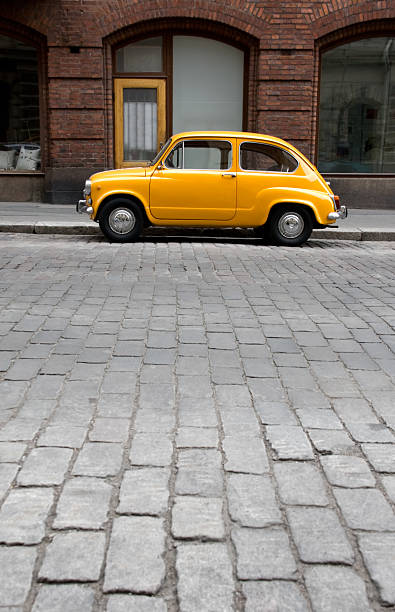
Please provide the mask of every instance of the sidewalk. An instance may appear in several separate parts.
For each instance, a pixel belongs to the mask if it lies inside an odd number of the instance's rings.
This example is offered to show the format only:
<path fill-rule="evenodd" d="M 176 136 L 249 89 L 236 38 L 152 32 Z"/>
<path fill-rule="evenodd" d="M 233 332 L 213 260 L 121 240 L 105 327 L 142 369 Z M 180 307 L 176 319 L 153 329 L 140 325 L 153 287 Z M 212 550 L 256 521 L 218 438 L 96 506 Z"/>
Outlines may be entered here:
<path fill-rule="evenodd" d="M 88 215 L 80 215 L 75 212 L 75 207 L 71 205 L 57 205 L 40 203 L 20 202 L 0 202 L 0 232 L 36 233 L 41 234 L 101 234 L 100 230 L 97 224 L 89 219 Z M 314 230 L 312 235 L 314 238 L 350 240 L 359 240 L 395 241 L 395 210 L 375 210 L 351 209 L 347 219 L 338 222 L 338 226 L 326 229 Z M 180 234 L 179 230 L 167 228 L 166 235 Z M 164 230 L 154 229 L 155 234 Z M 182 234 L 190 233 L 183 229 Z M 222 236 L 225 230 L 220 230 Z"/>

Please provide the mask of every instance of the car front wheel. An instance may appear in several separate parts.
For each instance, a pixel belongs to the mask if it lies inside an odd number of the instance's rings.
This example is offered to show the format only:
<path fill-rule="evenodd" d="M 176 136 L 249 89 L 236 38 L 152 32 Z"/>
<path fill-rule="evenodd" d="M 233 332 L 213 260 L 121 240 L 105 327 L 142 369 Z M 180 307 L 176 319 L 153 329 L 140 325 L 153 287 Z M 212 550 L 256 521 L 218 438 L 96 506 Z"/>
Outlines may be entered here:
<path fill-rule="evenodd" d="M 268 232 L 270 240 L 275 244 L 285 246 L 298 246 L 307 241 L 311 234 L 312 230 L 312 220 L 310 215 L 304 208 L 294 207 L 290 207 L 274 210 L 270 217 L 269 222 Z"/>
<path fill-rule="evenodd" d="M 99 222 L 101 230 L 108 239 L 113 242 L 134 242 L 139 236 L 143 228 L 143 220 L 141 211 L 138 205 L 131 201 L 118 198 L 105 203 L 100 213 Z"/>

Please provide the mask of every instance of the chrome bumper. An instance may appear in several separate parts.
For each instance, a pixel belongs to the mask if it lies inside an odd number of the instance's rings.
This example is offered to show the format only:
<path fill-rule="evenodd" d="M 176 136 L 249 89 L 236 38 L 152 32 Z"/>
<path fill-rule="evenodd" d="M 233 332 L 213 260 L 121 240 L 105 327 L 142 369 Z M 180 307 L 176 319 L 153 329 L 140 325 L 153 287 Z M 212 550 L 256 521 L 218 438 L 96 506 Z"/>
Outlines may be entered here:
<path fill-rule="evenodd" d="M 341 205 L 339 211 L 334 212 L 330 212 L 328 215 L 328 220 L 332 220 L 343 219 L 347 217 L 348 215 L 348 211 L 346 206 L 345 205 Z"/>
<path fill-rule="evenodd" d="M 79 200 L 76 206 L 76 212 L 80 213 L 81 214 L 86 213 L 90 215 L 93 211 L 93 208 L 87 204 L 85 199 L 81 200 Z"/>

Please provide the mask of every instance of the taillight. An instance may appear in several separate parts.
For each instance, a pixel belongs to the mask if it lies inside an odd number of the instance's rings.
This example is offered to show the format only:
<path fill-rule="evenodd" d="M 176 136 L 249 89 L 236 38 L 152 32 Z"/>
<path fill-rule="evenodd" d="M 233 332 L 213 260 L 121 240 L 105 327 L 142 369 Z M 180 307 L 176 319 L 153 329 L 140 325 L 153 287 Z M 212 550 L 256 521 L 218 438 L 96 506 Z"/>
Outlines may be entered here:
<path fill-rule="evenodd" d="M 337 211 L 341 210 L 340 209 L 340 197 L 335 195 L 334 197 L 335 209 Z"/>

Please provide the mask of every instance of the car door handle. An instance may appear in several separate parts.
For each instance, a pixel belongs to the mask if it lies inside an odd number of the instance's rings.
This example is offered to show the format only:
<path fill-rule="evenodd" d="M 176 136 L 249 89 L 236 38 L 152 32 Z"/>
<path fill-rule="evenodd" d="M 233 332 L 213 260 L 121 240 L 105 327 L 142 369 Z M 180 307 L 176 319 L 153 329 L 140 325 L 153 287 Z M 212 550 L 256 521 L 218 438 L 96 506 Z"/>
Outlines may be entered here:
<path fill-rule="evenodd" d="M 230 173 L 223 173 L 222 176 L 226 178 L 234 178 L 236 177 L 236 173 L 228 172 Z"/>

